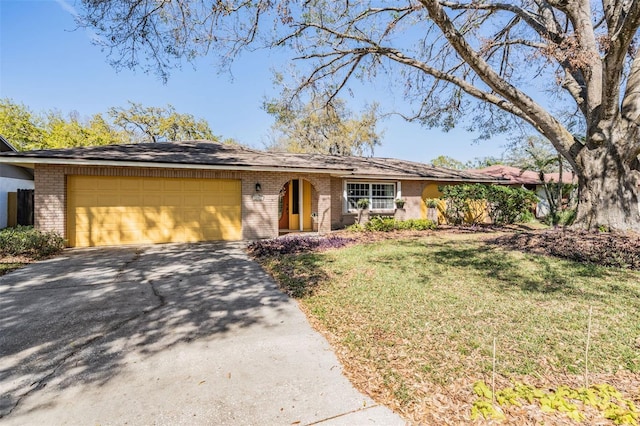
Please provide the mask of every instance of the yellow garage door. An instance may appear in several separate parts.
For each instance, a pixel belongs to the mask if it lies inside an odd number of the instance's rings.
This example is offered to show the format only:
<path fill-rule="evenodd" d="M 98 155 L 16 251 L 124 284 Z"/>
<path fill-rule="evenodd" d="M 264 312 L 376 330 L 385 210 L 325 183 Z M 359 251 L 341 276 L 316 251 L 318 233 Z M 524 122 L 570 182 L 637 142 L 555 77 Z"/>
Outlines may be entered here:
<path fill-rule="evenodd" d="M 67 185 L 67 228 L 70 247 L 81 247 L 128 244 L 207 241 L 220 240 L 238 240 L 242 238 L 241 221 L 241 185 L 240 180 L 121 177 L 68 176 Z"/>

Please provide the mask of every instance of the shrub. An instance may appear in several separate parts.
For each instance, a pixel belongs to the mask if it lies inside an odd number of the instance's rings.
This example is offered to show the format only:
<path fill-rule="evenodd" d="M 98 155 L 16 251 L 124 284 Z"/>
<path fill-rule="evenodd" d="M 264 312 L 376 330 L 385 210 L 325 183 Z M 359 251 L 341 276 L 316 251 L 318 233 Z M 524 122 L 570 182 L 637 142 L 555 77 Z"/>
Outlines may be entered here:
<path fill-rule="evenodd" d="M 375 231 L 388 232 L 398 228 L 396 226 L 396 221 L 394 218 L 390 217 L 375 216 L 368 221 L 364 226 L 367 231 Z"/>
<path fill-rule="evenodd" d="M 462 185 L 450 185 L 442 187 L 443 197 L 447 202 L 445 213 L 445 217 L 448 223 L 459 225 L 463 223 L 478 224 L 484 221 L 485 211 L 495 224 L 512 224 L 518 221 L 524 221 L 532 216 L 526 214 L 536 200 L 535 194 L 531 191 L 521 188 L 498 185 L 466 184 Z"/>
<path fill-rule="evenodd" d="M 42 259 L 56 254 L 63 250 L 64 246 L 64 239 L 58 234 L 54 232 L 45 232 L 34 229 L 32 226 L 18 226 L 13 228 L 7 228 L 0 231 L 0 255 L 5 256 L 26 256 L 35 259 Z"/>
<path fill-rule="evenodd" d="M 512 224 L 518 221 L 524 221 L 526 214 L 530 212 L 530 209 L 537 198 L 533 192 L 522 188 L 497 185 L 491 185 L 487 187 L 487 199 L 488 213 L 494 224 Z"/>
<path fill-rule="evenodd" d="M 464 184 L 460 185 L 450 185 L 444 186 L 440 189 L 446 202 L 446 208 L 444 214 L 448 223 L 455 225 L 459 225 L 463 223 L 478 224 L 482 222 L 484 217 L 484 209 L 479 207 L 478 202 L 484 202 L 487 198 L 487 186 L 482 184 Z"/>
<path fill-rule="evenodd" d="M 437 228 L 437 224 L 433 221 L 428 219 L 411 219 L 407 220 L 398 222 L 398 229 L 405 230 L 411 230 L 420 231 L 429 230 L 433 230 Z"/>
<path fill-rule="evenodd" d="M 412 230 L 417 231 L 432 230 L 437 228 L 437 224 L 429 219 L 410 219 L 402 221 L 395 220 L 394 218 L 390 217 L 376 216 L 372 218 L 364 225 L 358 224 L 351 225 L 346 229 L 358 232 L 363 231 L 388 232 L 396 230 Z"/>
<path fill-rule="evenodd" d="M 575 220 L 576 216 L 576 209 L 569 209 L 547 215 L 543 220 L 545 224 L 549 225 L 553 225 L 568 226 L 572 225 Z"/>
<path fill-rule="evenodd" d="M 353 241 L 353 239 L 337 236 L 330 236 L 326 237 L 293 235 L 251 242 L 248 247 L 249 253 L 256 257 L 263 257 L 306 252 L 317 250 L 323 250 L 343 247 Z"/>

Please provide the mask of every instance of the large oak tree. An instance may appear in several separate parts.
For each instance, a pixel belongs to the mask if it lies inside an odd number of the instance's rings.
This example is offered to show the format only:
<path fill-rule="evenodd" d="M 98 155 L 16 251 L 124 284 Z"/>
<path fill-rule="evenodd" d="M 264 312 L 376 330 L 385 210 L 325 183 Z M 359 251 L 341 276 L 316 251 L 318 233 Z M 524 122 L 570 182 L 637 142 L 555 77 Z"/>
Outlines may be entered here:
<path fill-rule="evenodd" d="M 224 60 L 234 57 L 242 48 L 258 44 L 296 49 L 306 72 L 300 88 L 323 85 L 336 95 L 355 79 L 386 77 L 400 85 L 415 107 L 412 117 L 429 126 L 451 127 L 471 115 L 470 126 L 488 136 L 508 129 L 517 122 L 526 123 L 547 138 L 578 174 L 580 185 L 580 202 L 577 222 L 581 227 L 640 231 L 639 185 L 640 55 L 634 41 L 640 24 L 640 0 L 552 0 L 488 1 L 413 0 L 397 1 L 347 0 L 217 0 L 84 0 L 84 23 L 97 29 L 117 66 L 151 66 L 165 79 L 173 65 L 214 51 Z"/>

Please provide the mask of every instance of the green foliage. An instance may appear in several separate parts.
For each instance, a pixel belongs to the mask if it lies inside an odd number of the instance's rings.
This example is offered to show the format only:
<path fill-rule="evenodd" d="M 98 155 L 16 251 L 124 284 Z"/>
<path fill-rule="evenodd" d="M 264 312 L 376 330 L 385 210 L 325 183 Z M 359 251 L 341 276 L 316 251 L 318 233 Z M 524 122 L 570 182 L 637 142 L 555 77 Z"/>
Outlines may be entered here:
<path fill-rule="evenodd" d="M 375 216 L 370 219 L 364 226 L 367 231 L 389 232 L 396 229 L 396 220 L 392 217 Z"/>
<path fill-rule="evenodd" d="M 487 186 L 487 203 L 488 213 L 494 224 L 512 224 L 518 221 L 523 221 L 533 204 L 538 199 L 533 192 L 523 188 L 507 186 L 493 185 Z"/>
<path fill-rule="evenodd" d="M 497 185 L 469 184 L 461 185 L 448 185 L 441 188 L 444 198 L 447 202 L 445 217 L 450 224 L 459 225 L 463 223 L 477 224 L 482 223 L 485 211 L 495 224 L 510 224 L 530 218 L 529 210 L 536 199 L 535 194 L 531 191 L 521 188 Z"/>
<path fill-rule="evenodd" d="M 171 105 L 163 108 L 147 107 L 130 102 L 130 108 L 111 108 L 108 113 L 112 123 L 101 114 L 96 114 L 87 119 L 81 119 L 76 111 L 64 116 L 60 111 L 50 111 L 45 114 L 34 114 L 24 105 L 15 103 L 10 99 L 0 99 L 0 133 L 18 150 L 43 149 L 102 145 L 151 141 L 198 139 L 218 140 L 204 120 L 196 120 L 191 114 L 178 114 Z"/>
<path fill-rule="evenodd" d="M 545 224 L 550 225 L 568 226 L 572 225 L 576 217 L 577 213 L 575 209 L 567 209 L 547 215 L 543 220 Z"/>
<path fill-rule="evenodd" d="M 369 200 L 364 198 L 363 199 L 359 199 L 356 204 L 358 209 L 368 209 L 369 205 Z"/>
<path fill-rule="evenodd" d="M 448 156 L 444 155 L 440 155 L 430 161 L 431 165 L 435 167 L 440 167 L 457 170 L 463 170 L 467 168 L 465 164 L 460 161 Z"/>
<path fill-rule="evenodd" d="M 416 231 L 433 230 L 437 228 L 437 224 L 430 220 L 426 219 L 410 219 L 402 221 L 398 221 L 392 217 L 374 216 L 366 224 L 355 224 L 348 227 L 347 229 L 353 231 L 388 232 L 396 230 L 412 230 Z"/>
<path fill-rule="evenodd" d="M 428 208 L 437 208 L 440 200 L 436 198 L 428 198 L 424 200 L 427 207 Z"/>
<path fill-rule="evenodd" d="M 409 219 L 402 221 L 397 221 L 397 229 L 402 230 L 411 230 L 420 231 L 429 230 L 433 230 L 437 228 L 437 223 L 428 219 Z"/>
<path fill-rule="evenodd" d="M 376 131 L 377 121 L 377 106 L 374 105 L 366 110 L 359 116 L 354 115 L 346 106 L 345 102 L 340 99 L 334 99 L 327 103 L 319 99 L 304 104 L 298 101 L 291 101 L 285 90 L 281 100 L 272 100 L 264 103 L 263 108 L 277 120 L 272 127 L 276 135 L 276 142 L 268 148 L 272 150 L 300 153 L 314 153 L 336 155 L 358 155 L 373 154 L 374 148 L 380 144 L 381 135 Z"/>
<path fill-rule="evenodd" d="M 438 167 L 442 167 L 456 170 L 477 169 L 488 167 L 497 164 L 503 164 L 503 159 L 489 156 L 481 158 L 475 158 L 474 160 L 464 163 L 451 157 L 443 155 L 441 155 L 430 161 L 431 165 Z"/>
<path fill-rule="evenodd" d="M 471 410 L 471 420 L 477 420 L 480 418 L 499 420 L 505 420 L 506 418 L 503 412 L 494 406 L 492 402 L 493 397 L 493 393 L 483 381 L 479 381 L 473 384 L 473 392 L 479 397 L 474 403 Z"/>
<path fill-rule="evenodd" d="M 42 125 L 40 118 L 34 115 L 25 105 L 15 103 L 6 97 L 0 100 L 0 134 L 6 138 L 17 150 L 26 150 L 41 148 L 45 137 L 45 131 Z"/>
<path fill-rule="evenodd" d="M 134 142 L 150 142 L 171 141 L 204 139 L 217 141 L 218 137 L 213 134 L 207 122 L 201 119 L 195 119 L 194 115 L 178 113 L 171 104 L 164 107 L 145 107 L 139 103 L 129 102 L 129 108 L 110 108 L 108 112 L 115 126 L 120 128 L 129 134 Z"/>
<path fill-rule="evenodd" d="M 44 232 L 37 230 L 30 226 L 20 226 L 12 228 L 6 228 L 0 231 L 0 255 L 7 256 L 26 256 L 35 259 L 40 259 L 57 254 L 65 247 L 64 239 L 56 233 L 52 232 Z"/>
<path fill-rule="evenodd" d="M 554 391 L 546 391 L 527 384 L 517 382 L 513 386 L 496 391 L 495 401 L 498 406 L 505 407 L 512 405 L 520 406 L 524 403 L 539 405 L 541 411 L 549 413 L 560 412 L 577 422 L 583 421 L 585 417 L 583 413 L 585 406 L 592 406 L 602 413 L 604 417 L 618 424 L 637 425 L 640 413 L 632 400 L 626 399 L 614 387 L 607 384 L 594 385 L 588 388 L 573 388 L 566 386 L 560 386 Z M 472 406 L 471 415 L 473 420 L 483 417 L 487 419 L 504 419 L 504 415 L 492 404 L 493 393 L 484 382 L 480 381 L 473 384 L 473 391 L 479 397 Z"/>
<path fill-rule="evenodd" d="M 446 208 L 444 214 L 448 223 L 455 225 L 459 225 L 463 223 L 476 224 L 481 223 L 483 218 L 483 213 L 478 207 L 478 203 L 487 199 L 487 185 L 479 184 L 464 184 L 462 185 L 447 185 L 440 188 L 443 194 L 442 198 L 446 200 Z"/>

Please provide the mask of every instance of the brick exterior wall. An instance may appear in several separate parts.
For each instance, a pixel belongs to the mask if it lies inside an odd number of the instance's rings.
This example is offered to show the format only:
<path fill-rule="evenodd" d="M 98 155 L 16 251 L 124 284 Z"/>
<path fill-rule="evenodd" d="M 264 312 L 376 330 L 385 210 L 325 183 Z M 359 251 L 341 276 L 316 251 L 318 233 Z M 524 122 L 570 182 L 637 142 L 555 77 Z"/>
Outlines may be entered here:
<path fill-rule="evenodd" d="M 393 216 L 400 220 L 424 218 L 422 193 L 425 186 L 428 182 L 424 181 L 400 181 L 402 199 L 406 201 L 403 209 L 397 209 L 392 213 L 382 213 L 370 212 L 370 216 L 374 216 L 378 215 L 385 216 Z M 357 218 L 357 213 L 352 213 L 344 212 L 344 180 L 340 178 L 331 177 L 331 204 L 333 208 L 331 215 L 331 225 L 332 229 L 341 229 L 354 223 Z M 350 182 L 355 182 L 359 180 L 349 179 Z M 368 182 L 372 180 L 360 180 L 363 182 Z M 388 181 L 396 183 L 396 181 Z"/>
<path fill-rule="evenodd" d="M 278 237 L 278 199 L 280 191 L 285 183 L 291 179 L 301 178 L 310 182 L 313 188 L 312 197 L 312 209 L 317 215 L 317 228 L 319 233 L 328 233 L 331 229 L 331 184 L 328 175 L 274 172 L 232 171 L 186 169 L 141 168 L 128 167 L 41 165 L 36 165 L 34 172 L 35 182 L 35 225 L 38 229 L 57 232 L 67 238 L 66 175 L 154 177 L 175 178 L 220 179 L 236 179 L 241 181 L 242 192 L 241 197 L 242 224 L 243 238 L 247 240 Z M 258 195 L 255 190 L 255 183 L 260 183 L 262 189 Z"/>

